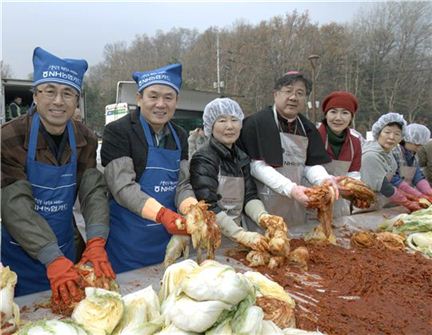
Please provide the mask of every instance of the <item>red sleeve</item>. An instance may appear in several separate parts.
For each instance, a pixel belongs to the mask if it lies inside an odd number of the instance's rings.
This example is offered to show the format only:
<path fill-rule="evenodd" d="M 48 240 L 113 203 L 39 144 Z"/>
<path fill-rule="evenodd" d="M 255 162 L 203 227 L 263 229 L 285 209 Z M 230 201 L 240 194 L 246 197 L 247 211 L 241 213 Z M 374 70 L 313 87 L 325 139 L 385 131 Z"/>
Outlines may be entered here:
<path fill-rule="evenodd" d="M 354 153 L 353 159 L 352 163 L 348 172 L 360 171 L 361 165 L 361 160 L 362 152 L 360 139 L 350 134 L 353 145 Z"/>

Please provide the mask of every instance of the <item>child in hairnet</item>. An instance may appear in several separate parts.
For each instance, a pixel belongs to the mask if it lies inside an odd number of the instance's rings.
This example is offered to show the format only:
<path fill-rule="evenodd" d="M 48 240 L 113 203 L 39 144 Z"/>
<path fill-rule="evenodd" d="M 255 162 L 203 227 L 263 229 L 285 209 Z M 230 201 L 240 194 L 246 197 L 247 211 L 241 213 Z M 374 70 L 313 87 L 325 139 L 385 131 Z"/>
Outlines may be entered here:
<path fill-rule="evenodd" d="M 405 135 L 399 146 L 396 147 L 392 152 L 398 164 L 398 168 L 396 173 L 392 178 L 391 183 L 406 193 L 414 199 L 425 198 L 432 200 L 432 189 L 429 183 L 426 179 L 420 168 L 416 158 L 416 154 L 420 149 L 424 145 L 429 141 L 431 133 L 429 129 L 425 126 L 420 124 L 412 123 L 406 127 Z"/>
<path fill-rule="evenodd" d="M 269 215 L 266 211 L 262 202 L 258 198 L 255 182 L 250 174 L 250 158 L 236 146 L 236 142 L 240 135 L 244 115 L 241 108 L 237 102 L 228 98 L 217 98 L 209 103 L 204 109 L 203 118 L 204 132 L 209 141 L 193 155 L 190 164 L 190 182 L 198 200 L 204 200 L 210 205 L 209 209 L 216 213 L 216 221 L 224 235 L 245 246 L 258 251 L 268 251 L 268 245 L 265 237 L 261 233 L 247 231 L 242 225 L 242 214 L 244 213 L 257 224 L 265 228 L 265 223 L 270 218 L 278 218 L 284 224 L 282 218 Z"/>
<path fill-rule="evenodd" d="M 406 132 L 406 122 L 402 114 L 392 113 L 388 113 L 381 116 L 372 126 L 372 132 L 374 140 L 366 142 L 362 148 L 361 176 L 361 180 L 377 193 L 377 201 L 375 209 L 380 209 L 389 202 L 393 204 L 403 206 L 410 211 L 414 211 L 420 209 L 418 202 L 408 199 L 404 190 L 391 184 L 392 177 L 396 174 L 398 166 L 396 160 L 391 152 L 402 140 Z"/>

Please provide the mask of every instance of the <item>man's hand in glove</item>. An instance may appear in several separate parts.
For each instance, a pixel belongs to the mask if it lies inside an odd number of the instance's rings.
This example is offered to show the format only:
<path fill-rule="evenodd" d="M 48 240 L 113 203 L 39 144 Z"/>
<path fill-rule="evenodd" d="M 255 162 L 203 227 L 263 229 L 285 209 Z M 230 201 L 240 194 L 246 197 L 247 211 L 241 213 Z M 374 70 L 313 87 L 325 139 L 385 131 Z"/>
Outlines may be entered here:
<path fill-rule="evenodd" d="M 105 246 L 106 240 L 100 237 L 96 237 L 91 239 L 87 242 L 85 250 L 79 263 L 84 264 L 88 262 L 92 263 L 95 273 L 96 277 L 99 277 L 103 275 L 110 278 L 115 279 L 116 276 L 112 268 L 105 250 Z"/>
<path fill-rule="evenodd" d="M 53 300 L 57 305 L 61 300 L 65 305 L 69 305 L 73 301 L 78 301 L 81 299 L 78 287 L 81 279 L 77 271 L 73 268 L 73 264 L 70 260 L 63 256 L 57 258 L 52 262 L 48 264 L 47 269 L 47 276 L 50 282 Z"/>
<path fill-rule="evenodd" d="M 254 232 L 249 232 L 242 230 L 241 230 L 233 236 L 233 239 L 237 242 L 253 250 L 260 251 L 268 251 L 268 243 L 266 238 L 262 235 L 258 233 Z"/>
<path fill-rule="evenodd" d="M 181 215 L 167 208 L 163 207 L 158 211 L 156 218 L 156 222 L 163 224 L 166 229 L 170 234 L 175 235 L 187 235 L 186 226 L 186 222 L 185 218 Z"/>

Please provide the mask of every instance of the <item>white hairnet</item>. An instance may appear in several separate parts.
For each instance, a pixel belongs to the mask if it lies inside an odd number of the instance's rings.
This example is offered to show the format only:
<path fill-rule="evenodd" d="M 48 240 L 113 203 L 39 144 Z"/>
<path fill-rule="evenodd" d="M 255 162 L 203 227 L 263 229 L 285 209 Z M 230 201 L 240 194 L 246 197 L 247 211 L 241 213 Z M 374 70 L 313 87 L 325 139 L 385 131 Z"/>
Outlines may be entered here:
<path fill-rule="evenodd" d="M 381 116 L 373 125 L 372 128 L 372 134 L 374 139 L 377 140 L 379 136 L 380 133 L 384 127 L 391 123 L 397 123 L 401 125 L 402 127 L 402 135 L 403 139 L 406 131 L 406 125 L 407 123 L 404 118 L 403 115 L 396 113 L 391 112 Z"/>
<path fill-rule="evenodd" d="M 412 123 L 413 124 L 409 124 L 406 128 L 406 132 L 404 138 L 405 142 L 412 143 L 419 145 L 424 145 L 429 141 L 431 134 L 430 130 L 425 126 L 420 124 Z"/>
<path fill-rule="evenodd" d="M 227 98 L 217 98 L 208 103 L 205 107 L 203 115 L 203 124 L 204 132 L 207 137 L 211 137 L 213 126 L 216 120 L 222 116 L 233 116 L 237 118 L 241 121 L 245 118 L 242 110 L 239 104 L 235 101 L 231 99 Z"/>

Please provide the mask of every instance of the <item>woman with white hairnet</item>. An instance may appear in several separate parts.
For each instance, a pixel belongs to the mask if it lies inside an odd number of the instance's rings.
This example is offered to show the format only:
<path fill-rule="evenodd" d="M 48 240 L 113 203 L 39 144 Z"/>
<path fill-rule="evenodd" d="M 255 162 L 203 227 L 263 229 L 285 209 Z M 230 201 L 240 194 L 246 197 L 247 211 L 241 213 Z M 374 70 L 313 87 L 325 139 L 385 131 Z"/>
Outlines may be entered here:
<path fill-rule="evenodd" d="M 393 154 L 398 164 L 398 169 L 391 181 L 392 184 L 402 190 L 410 196 L 412 200 L 417 200 L 421 198 L 427 198 L 428 200 L 432 200 L 432 189 L 429 183 L 426 179 L 419 166 L 416 158 L 416 154 L 422 146 L 428 142 L 430 138 L 430 131 L 426 126 L 414 123 L 407 126 L 404 138 L 401 142 L 400 145 L 393 149 Z"/>
<path fill-rule="evenodd" d="M 204 110 L 203 119 L 204 132 L 209 141 L 194 154 L 190 163 L 190 182 L 198 200 L 203 200 L 210 205 L 209 209 L 216 213 L 216 221 L 224 235 L 243 245 L 255 250 L 264 251 L 268 249 L 266 238 L 259 233 L 245 231 L 241 224 L 243 210 L 258 226 L 266 217 L 270 217 L 266 211 L 262 202 L 258 199 L 256 185 L 250 174 L 250 159 L 244 152 L 239 149 L 235 143 L 239 137 L 244 115 L 238 103 L 230 98 L 218 98 L 208 103 Z"/>
<path fill-rule="evenodd" d="M 428 139 L 427 143 L 426 143 L 421 147 L 417 153 L 419 165 L 422 169 L 423 173 L 424 173 L 426 178 L 432 186 L 432 140 Z"/>
<path fill-rule="evenodd" d="M 391 184 L 391 180 L 397 170 L 397 163 L 391 151 L 401 142 L 406 130 L 406 122 L 401 114 L 393 113 L 388 113 L 381 116 L 372 126 L 372 132 L 374 140 L 366 142 L 362 149 L 361 176 L 361 180 L 367 184 L 371 189 L 378 193 L 377 199 L 376 209 L 380 209 L 389 202 L 394 204 L 403 206 L 410 211 L 414 211 L 420 209 L 419 203 L 407 199 L 405 192 Z"/>

